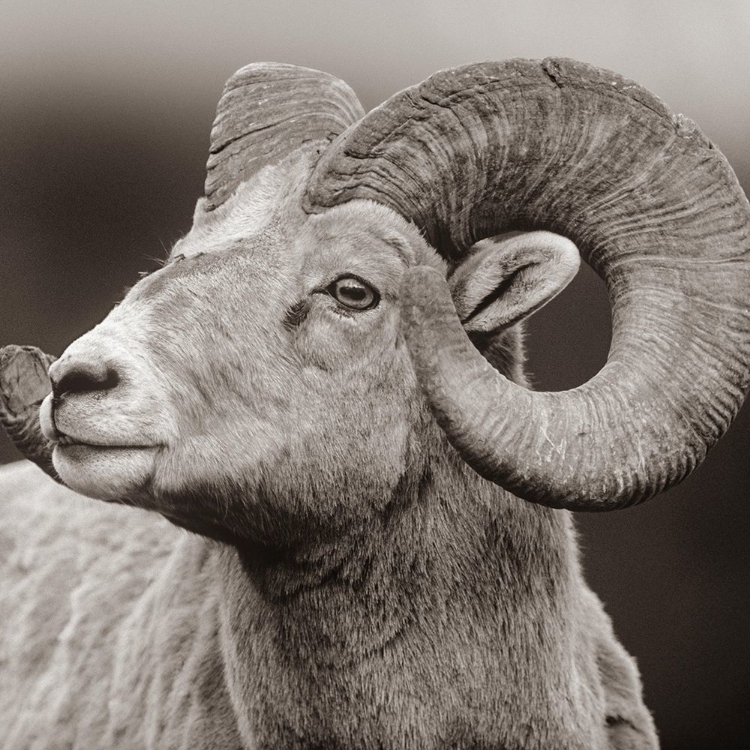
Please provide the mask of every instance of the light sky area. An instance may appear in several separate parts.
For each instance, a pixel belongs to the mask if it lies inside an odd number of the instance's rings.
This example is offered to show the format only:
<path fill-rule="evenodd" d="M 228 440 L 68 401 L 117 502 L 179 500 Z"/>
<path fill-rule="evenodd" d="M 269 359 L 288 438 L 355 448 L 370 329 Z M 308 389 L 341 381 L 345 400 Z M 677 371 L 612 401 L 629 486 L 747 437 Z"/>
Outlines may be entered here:
<path fill-rule="evenodd" d="M 251 61 L 272 60 L 314 66 L 345 78 L 370 108 L 397 90 L 420 80 L 438 69 L 476 60 L 557 55 L 581 59 L 631 77 L 661 96 L 673 109 L 689 114 L 722 149 L 731 153 L 743 152 L 750 126 L 750 3 L 746 0 L 668 0 L 664 2 L 588 0 L 577 2 L 470 0 L 381 0 L 377 2 L 344 2 L 337 0 L 209 3 L 132 1 L 127 3 L 26 1 L 0 1 L 0 75 L 3 89 L 33 85 L 34 89 L 88 90 L 98 87 L 144 91 L 155 89 L 180 95 L 186 89 L 212 97 L 233 70 Z"/>

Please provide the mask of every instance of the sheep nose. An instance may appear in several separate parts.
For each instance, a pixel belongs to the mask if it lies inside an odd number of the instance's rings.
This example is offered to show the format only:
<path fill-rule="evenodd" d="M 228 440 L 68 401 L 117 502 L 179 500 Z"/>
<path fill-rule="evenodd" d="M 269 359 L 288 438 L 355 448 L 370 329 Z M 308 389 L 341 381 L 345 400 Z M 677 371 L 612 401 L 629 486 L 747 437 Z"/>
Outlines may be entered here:
<path fill-rule="evenodd" d="M 49 374 L 51 380 L 53 397 L 58 399 L 67 394 L 80 394 L 98 391 L 112 390 L 120 383 L 121 378 L 117 368 L 105 360 L 93 358 L 63 357 L 50 367 Z"/>

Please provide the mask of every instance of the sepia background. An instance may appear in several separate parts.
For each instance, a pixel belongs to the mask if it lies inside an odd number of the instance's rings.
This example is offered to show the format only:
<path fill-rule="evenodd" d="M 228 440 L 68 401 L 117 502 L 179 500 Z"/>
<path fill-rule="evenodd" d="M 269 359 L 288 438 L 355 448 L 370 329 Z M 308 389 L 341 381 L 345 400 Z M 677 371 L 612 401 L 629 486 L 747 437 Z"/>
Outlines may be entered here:
<path fill-rule="evenodd" d="M 224 80 L 236 69 L 253 60 L 291 62 L 332 72 L 351 84 L 367 109 L 437 70 L 476 60 L 557 55 L 584 60 L 636 79 L 677 110 L 693 118 L 728 157 L 747 193 L 750 187 L 750 1 L 742 0 L 631 2 L 527 0 L 520 4 L 495 0 L 340 2 L 334 0 L 214 3 L 133 1 L 122 3 L 0 0 L 0 343 L 35 344 L 54 354 L 101 319 L 129 286 L 189 228 L 193 206 L 202 189 L 209 130 Z M 750 690 L 750 410 L 748 406 L 696 474 L 679 487 L 641 507 L 608 515 L 578 517 L 588 580 L 603 599 L 624 645 L 636 656 L 665 749 L 744 747 Z M 580 383 L 601 368 L 609 344 L 609 307 L 602 283 L 585 268 L 569 291 L 534 317 L 531 327 L 531 365 L 538 388 L 563 389 Z M 7 442 L 0 443 L 0 462 L 19 458 Z"/>

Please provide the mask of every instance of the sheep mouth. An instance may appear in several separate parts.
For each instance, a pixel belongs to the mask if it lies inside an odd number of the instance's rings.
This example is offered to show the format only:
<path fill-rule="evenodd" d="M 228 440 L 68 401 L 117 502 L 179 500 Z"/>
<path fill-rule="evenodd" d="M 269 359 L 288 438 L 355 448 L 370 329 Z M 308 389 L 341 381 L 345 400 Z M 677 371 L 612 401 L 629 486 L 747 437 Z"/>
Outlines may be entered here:
<path fill-rule="evenodd" d="M 159 446 L 152 444 L 122 443 L 93 443 L 82 440 L 63 433 L 60 433 L 54 442 L 55 446 L 60 448 L 77 447 L 89 448 L 103 450 L 145 450 L 154 449 Z"/>

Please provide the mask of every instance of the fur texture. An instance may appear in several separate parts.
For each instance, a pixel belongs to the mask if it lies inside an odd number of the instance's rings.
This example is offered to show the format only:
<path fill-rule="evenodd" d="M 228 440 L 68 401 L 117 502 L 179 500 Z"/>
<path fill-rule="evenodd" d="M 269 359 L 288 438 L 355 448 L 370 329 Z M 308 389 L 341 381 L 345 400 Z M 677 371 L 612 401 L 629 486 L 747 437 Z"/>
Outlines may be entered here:
<path fill-rule="evenodd" d="M 310 166 L 305 156 L 265 170 L 176 246 L 172 263 L 141 281 L 102 324 L 70 346 L 50 371 L 54 380 L 100 367 L 120 373 L 115 388 L 58 393 L 47 406 L 54 429 L 77 444 L 57 443 L 53 462 L 65 484 L 111 504 L 86 501 L 21 464 L 0 473 L 3 579 L 3 702 L 0 743 L 8 748 L 369 748 L 641 749 L 657 747 L 652 720 L 643 705 L 637 669 L 614 638 L 608 618 L 583 580 L 569 514 L 523 503 L 477 475 L 458 459 L 424 404 L 399 327 L 399 288 L 404 269 L 419 263 L 447 269 L 412 226 L 385 207 L 360 200 L 312 217 L 302 211 L 299 198 Z M 478 342 L 496 367 L 518 381 L 522 379 L 522 329 L 491 327 L 491 318 L 520 320 L 516 293 L 511 316 L 499 297 L 484 304 Z M 335 299 L 331 283 L 345 276 L 376 289 L 378 304 L 358 311 Z M 487 300 L 487 278 L 460 278 L 462 300 Z M 540 304 L 532 288 L 527 313 Z M 157 514 L 195 533 L 176 530 Z M 508 260 L 498 242 L 498 266 Z M 493 286 L 508 277 L 492 272 Z"/>

